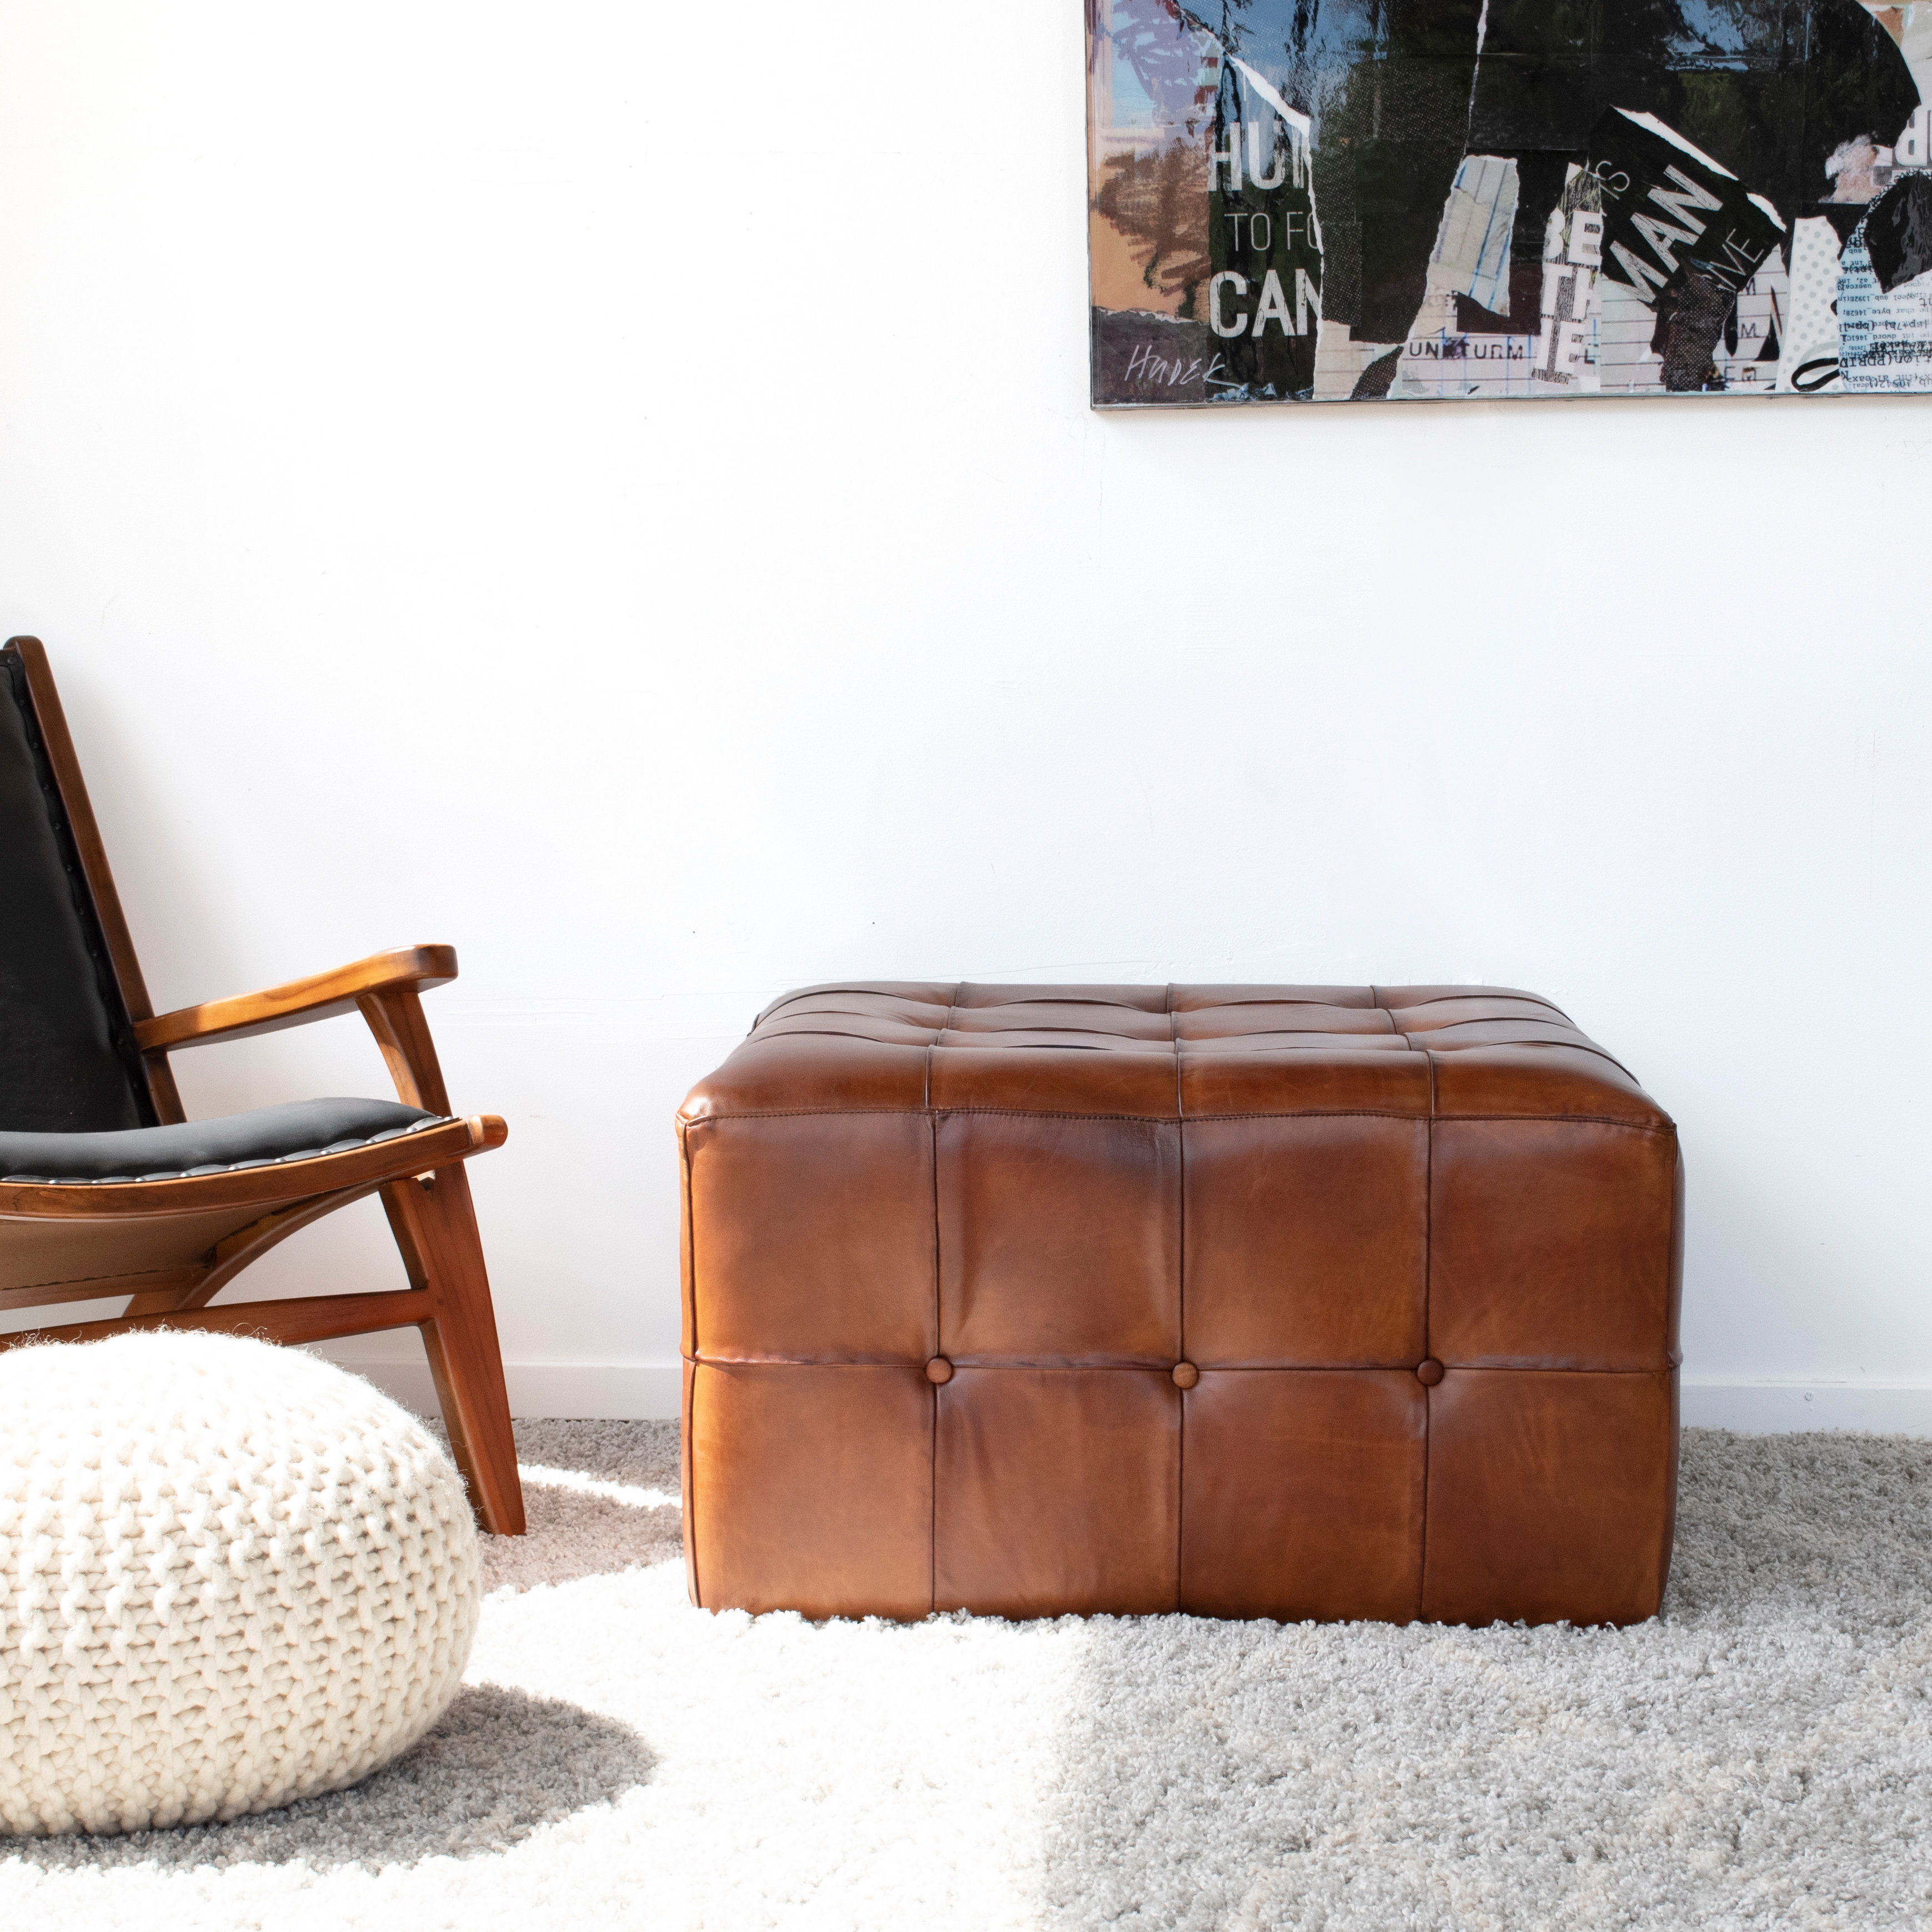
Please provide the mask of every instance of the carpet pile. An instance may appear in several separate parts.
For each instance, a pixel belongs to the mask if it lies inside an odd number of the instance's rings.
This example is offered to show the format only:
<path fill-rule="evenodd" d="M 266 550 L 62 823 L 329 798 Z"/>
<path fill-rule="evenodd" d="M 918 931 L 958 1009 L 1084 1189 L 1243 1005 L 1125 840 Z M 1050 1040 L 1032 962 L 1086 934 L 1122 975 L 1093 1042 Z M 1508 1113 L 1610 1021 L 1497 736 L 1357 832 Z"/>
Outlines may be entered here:
<path fill-rule="evenodd" d="M 1688 1430 L 1673 1581 L 1662 1616 L 1629 1631 L 1220 1624 L 1180 1616 L 1022 1624 L 950 1616 L 908 1627 L 694 1612 L 683 1594 L 674 1425 L 520 1423 L 532 1534 L 519 1542 L 485 1538 L 485 1604 L 466 1687 L 443 1722 L 406 1756 L 360 1787 L 229 1825 L 0 1845 L 0 1922 L 12 1927 L 504 1928 L 818 1927 L 1240 1928 L 1884 1928 L 1932 1923 L 1932 1442 L 1850 1435 L 1748 1437 Z"/>

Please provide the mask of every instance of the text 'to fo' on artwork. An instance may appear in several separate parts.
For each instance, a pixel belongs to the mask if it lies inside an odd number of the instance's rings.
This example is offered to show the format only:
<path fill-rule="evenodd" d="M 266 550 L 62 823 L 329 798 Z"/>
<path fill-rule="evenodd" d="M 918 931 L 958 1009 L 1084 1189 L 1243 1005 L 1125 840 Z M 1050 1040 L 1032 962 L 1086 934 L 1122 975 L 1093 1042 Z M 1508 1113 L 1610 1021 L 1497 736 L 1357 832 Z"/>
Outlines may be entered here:
<path fill-rule="evenodd" d="M 1932 0 L 1600 0 L 1582 8 L 1509 0 L 1087 0 L 1092 395 L 1096 406 L 1214 406 L 1347 400 L 1932 391 Z"/>

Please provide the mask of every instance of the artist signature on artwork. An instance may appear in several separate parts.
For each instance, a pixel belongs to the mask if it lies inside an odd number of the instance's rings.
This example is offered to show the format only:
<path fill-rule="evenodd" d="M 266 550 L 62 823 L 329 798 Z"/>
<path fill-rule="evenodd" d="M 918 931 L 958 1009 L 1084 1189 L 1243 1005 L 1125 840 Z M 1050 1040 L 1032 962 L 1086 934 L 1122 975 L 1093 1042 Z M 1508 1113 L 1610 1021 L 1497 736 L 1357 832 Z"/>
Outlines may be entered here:
<path fill-rule="evenodd" d="M 1218 352 L 1204 363 L 1201 357 L 1168 356 L 1159 353 L 1157 344 L 1144 341 L 1136 346 L 1125 373 L 1125 380 L 1131 384 L 1137 380 L 1154 386 L 1186 387 L 1197 382 L 1229 387 L 1228 380 L 1218 373 L 1226 368 L 1225 358 Z"/>

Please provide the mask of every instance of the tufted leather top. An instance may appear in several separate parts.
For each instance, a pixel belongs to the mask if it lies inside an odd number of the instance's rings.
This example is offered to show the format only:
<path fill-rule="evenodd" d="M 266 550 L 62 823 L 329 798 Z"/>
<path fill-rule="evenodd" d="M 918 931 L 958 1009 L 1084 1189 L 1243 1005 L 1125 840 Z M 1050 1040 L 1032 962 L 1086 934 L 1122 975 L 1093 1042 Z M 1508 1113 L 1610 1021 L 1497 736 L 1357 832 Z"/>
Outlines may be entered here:
<path fill-rule="evenodd" d="M 1282 1112 L 1368 1112 L 1418 1118 L 1562 1118 L 1667 1128 L 1670 1120 L 1628 1071 L 1543 997 L 1516 989 L 1487 986 L 1030 986 L 880 982 L 818 986 L 786 994 L 760 1016 L 747 1040 L 686 1102 L 685 1120 L 770 1113 L 974 1109 L 1170 1119 Z"/>

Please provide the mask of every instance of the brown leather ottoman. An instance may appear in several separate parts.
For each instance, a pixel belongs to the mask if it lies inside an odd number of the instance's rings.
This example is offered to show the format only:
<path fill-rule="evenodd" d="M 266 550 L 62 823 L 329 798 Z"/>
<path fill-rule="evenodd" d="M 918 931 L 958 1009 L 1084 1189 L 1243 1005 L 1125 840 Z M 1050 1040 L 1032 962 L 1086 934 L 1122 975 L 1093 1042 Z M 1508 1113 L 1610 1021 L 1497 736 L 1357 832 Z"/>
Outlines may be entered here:
<path fill-rule="evenodd" d="M 1043 986 L 883 984 L 820 988 L 781 999 L 683 1109 L 685 1528 L 691 1594 L 702 1606 L 910 1618 L 957 1607 L 1013 1617 L 1174 1611 L 1233 1617 L 1629 1622 L 1656 1611 L 1668 1570 L 1675 1499 L 1682 1171 L 1673 1124 L 1621 1066 L 1535 995 L 1474 987 Z"/>

